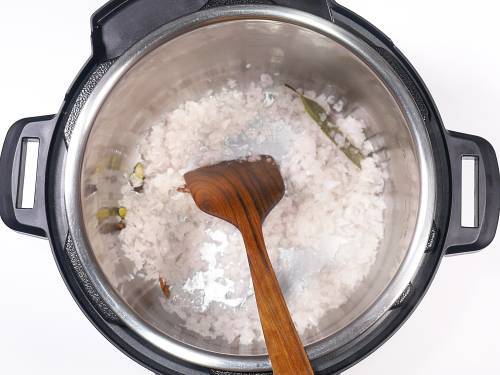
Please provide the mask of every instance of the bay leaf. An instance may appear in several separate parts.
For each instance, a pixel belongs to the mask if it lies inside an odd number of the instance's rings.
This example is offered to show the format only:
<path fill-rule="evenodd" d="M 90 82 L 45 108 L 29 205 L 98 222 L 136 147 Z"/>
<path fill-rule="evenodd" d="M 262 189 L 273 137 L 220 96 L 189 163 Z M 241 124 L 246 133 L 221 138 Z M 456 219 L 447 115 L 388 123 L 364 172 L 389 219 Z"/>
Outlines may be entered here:
<path fill-rule="evenodd" d="M 338 146 L 343 153 L 361 170 L 361 162 L 365 157 L 361 151 L 355 146 L 351 142 L 333 121 L 333 119 L 328 114 L 326 110 L 316 101 L 307 97 L 290 85 L 286 84 L 285 86 L 297 94 L 300 98 L 306 112 L 318 125 L 326 136 L 328 136 L 333 143 Z M 335 138 L 336 133 L 337 134 L 341 135 L 345 140 L 342 145 L 338 144 Z"/>

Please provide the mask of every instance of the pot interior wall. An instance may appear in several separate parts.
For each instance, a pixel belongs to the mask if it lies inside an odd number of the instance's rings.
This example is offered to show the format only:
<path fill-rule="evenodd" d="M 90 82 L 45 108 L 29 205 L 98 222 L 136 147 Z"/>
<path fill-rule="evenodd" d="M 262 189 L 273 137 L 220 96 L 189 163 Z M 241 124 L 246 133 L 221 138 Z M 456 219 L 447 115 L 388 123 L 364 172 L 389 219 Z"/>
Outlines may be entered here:
<path fill-rule="evenodd" d="M 387 287 L 407 253 L 415 227 L 419 201 L 419 170 L 409 126 L 396 101 L 386 87 L 368 66 L 340 43 L 318 33 L 295 25 L 271 20 L 229 20 L 192 31 L 163 44 L 147 55 L 125 74 L 106 99 L 95 121 L 87 144 L 82 173 L 82 204 L 87 236 L 97 263 L 114 263 L 114 273 L 130 273 L 130 263 L 125 259 L 112 259 L 107 255 L 106 238 L 96 230 L 95 215 L 99 208 L 116 205 L 120 198 L 120 185 L 113 179 L 95 176 L 96 168 L 108 168 L 112 159 L 120 158 L 120 164 L 113 166 L 123 175 L 129 174 L 137 160 L 136 147 L 139 138 L 154 124 L 161 120 L 165 114 L 186 100 L 196 100 L 208 91 L 220 88 L 230 79 L 237 79 L 242 86 L 258 79 L 262 73 L 279 73 L 275 80 L 320 92 L 331 84 L 346 97 L 353 115 L 366 121 L 369 126 L 368 135 L 381 136 L 387 157 L 389 177 L 384 195 L 387 205 L 385 235 L 375 264 L 361 291 L 340 309 L 323 320 L 318 330 L 311 331 L 303 339 L 306 345 L 311 345 L 337 332 L 348 325 L 370 307 Z M 157 329 L 159 333 L 204 350 L 235 355 L 257 355 L 266 351 L 261 345 L 247 347 L 203 338 L 183 328 L 180 319 L 174 316 L 167 316 L 156 300 L 161 297 L 159 287 L 133 280 L 124 288 L 117 289 L 117 285 L 111 285 L 123 299 L 147 324 Z M 86 193 L 89 184 L 95 184 L 97 192 Z M 106 274 L 110 284 L 116 279 L 116 275 Z"/>

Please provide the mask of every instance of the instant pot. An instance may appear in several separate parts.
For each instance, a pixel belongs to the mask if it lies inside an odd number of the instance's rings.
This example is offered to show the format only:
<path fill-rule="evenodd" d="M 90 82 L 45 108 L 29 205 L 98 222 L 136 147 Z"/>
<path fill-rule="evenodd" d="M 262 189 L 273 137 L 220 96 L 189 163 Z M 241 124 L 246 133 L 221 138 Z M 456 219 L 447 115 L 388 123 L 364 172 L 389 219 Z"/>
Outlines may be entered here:
<path fill-rule="evenodd" d="M 156 374 L 240 374 L 271 373 L 269 357 L 257 348 L 246 348 L 204 338 L 184 329 L 175 317 L 167 317 L 153 303 L 152 293 L 139 283 L 124 291 L 111 284 L 100 264 L 106 257 L 106 247 L 101 234 L 89 224 L 100 206 L 120 200 L 120 192 L 104 177 L 88 184 L 97 162 L 111 159 L 107 167 L 129 172 L 133 166 L 133 151 L 139 135 L 168 111 L 188 100 L 195 100 L 210 89 L 219 90 L 230 77 L 246 84 L 265 72 L 276 72 L 284 83 L 321 91 L 328 83 L 337 87 L 351 105 L 362 109 L 372 137 L 378 137 L 387 159 L 389 182 L 385 190 L 387 228 L 375 264 L 366 281 L 367 286 L 343 307 L 344 315 L 324 318 L 317 332 L 302 338 L 316 374 L 334 374 L 348 368 L 375 350 L 401 326 L 425 294 L 443 256 L 477 251 L 491 243 L 497 227 L 500 207 L 498 162 L 491 144 L 479 137 L 446 131 L 431 96 L 415 70 L 388 37 L 365 20 L 333 1 L 309 0 L 240 1 L 234 0 L 121 0 L 109 2 L 92 16 L 92 55 L 68 91 L 59 114 L 20 120 L 8 131 L 1 154 L 0 213 L 4 222 L 15 231 L 49 238 L 60 272 L 79 306 L 100 332 L 119 349 Z M 39 142 L 35 200 L 32 208 L 21 208 L 26 145 L 31 139 Z M 474 160 L 474 225 L 463 226 L 462 219 L 462 159 Z M 115 155 L 120 156 L 120 166 L 112 165 Z M 126 259 L 114 259 L 118 266 Z"/>

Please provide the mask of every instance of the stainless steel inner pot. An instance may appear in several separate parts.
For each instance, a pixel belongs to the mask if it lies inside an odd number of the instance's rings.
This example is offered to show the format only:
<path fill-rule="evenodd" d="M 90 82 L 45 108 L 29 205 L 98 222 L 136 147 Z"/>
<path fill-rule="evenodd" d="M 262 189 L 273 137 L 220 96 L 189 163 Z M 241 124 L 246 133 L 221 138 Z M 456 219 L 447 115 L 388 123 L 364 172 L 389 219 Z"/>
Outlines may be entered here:
<path fill-rule="evenodd" d="M 161 118 L 164 113 L 175 108 L 186 99 L 196 100 L 210 89 L 218 90 L 230 78 L 235 78 L 243 85 L 257 79 L 261 73 L 280 73 L 278 81 L 319 91 L 332 84 L 347 98 L 351 110 L 369 124 L 369 135 L 381 135 L 386 149 L 390 177 L 384 195 L 387 204 L 385 236 L 375 264 L 361 291 L 341 308 L 342 314 L 332 314 L 322 321 L 319 329 L 308 333 L 303 339 L 312 360 L 347 345 L 352 345 L 381 320 L 404 290 L 417 270 L 424 253 L 434 214 L 435 188 L 434 165 L 428 137 L 415 105 L 406 89 L 387 64 L 367 44 L 336 25 L 309 14 L 285 8 L 260 6 L 239 6 L 205 11 L 180 19 L 161 28 L 136 45 L 115 63 L 93 92 L 82 111 L 73 133 L 65 168 L 65 198 L 70 228 L 82 264 L 104 300 L 131 329 L 166 353 L 203 366 L 231 370 L 262 370 L 271 368 L 262 346 L 245 347 L 203 338 L 182 328 L 178 318 L 166 315 L 155 303 L 158 291 L 150 286 L 132 282 L 126 290 L 120 290 L 110 283 L 100 266 L 103 261 L 115 261 L 118 269 L 127 270 L 126 259 L 108 259 L 103 238 L 92 224 L 97 210 L 119 200 L 120 195 L 113 183 L 103 179 L 97 181 L 100 190 L 90 198 L 85 195 L 85 186 L 100 161 L 118 153 L 123 159 L 120 169 L 125 173 L 131 170 L 136 161 L 135 148 L 139 135 Z M 244 68 L 251 63 L 252 69 Z"/>

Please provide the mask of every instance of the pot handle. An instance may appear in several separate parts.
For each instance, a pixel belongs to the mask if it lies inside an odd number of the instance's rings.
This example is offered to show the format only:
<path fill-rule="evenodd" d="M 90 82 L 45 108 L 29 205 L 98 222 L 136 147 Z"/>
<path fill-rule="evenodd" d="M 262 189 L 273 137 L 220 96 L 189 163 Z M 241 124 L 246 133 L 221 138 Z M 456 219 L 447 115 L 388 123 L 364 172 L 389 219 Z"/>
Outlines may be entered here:
<path fill-rule="evenodd" d="M 452 191 L 451 198 L 451 211 L 449 228 L 446 237 L 445 246 L 447 255 L 466 253 L 480 250 L 489 245 L 495 236 L 499 218 L 500 208 L 500 178 L 498 162 L 495 152 L 491 144 L 484 139 L 476 136 L 454 132 L 447 132 L 446 139 L 450 158 Z M 469 227 L 462 226 L 462 166 L 464 157 L 474 161 L 475 169 L 475 181 L 471 181 L 475 186 L 475 223 Z"/>
<path fill-rule="evenodd" d="M 22 119 L 16 122 L 9 130 L 6 136 L 0 157 L 0 169 L 1 173 L 0 184 L 0 216 L 8 227 L 16 231 L 40 237 L 47 237 L 47 221 L 45 207 L 45 175 L 50 143 L 57 119 L 54 115 Z M 29 142 L 38 143 L 38 151 L 33 208 L 22 208 L 22 198 L 26 156 L 26 150 Z"/>

